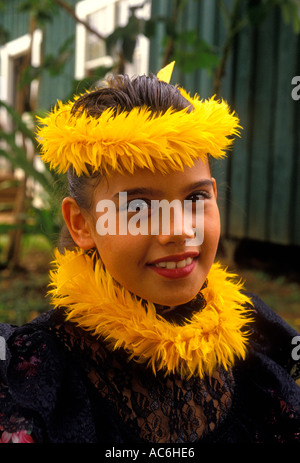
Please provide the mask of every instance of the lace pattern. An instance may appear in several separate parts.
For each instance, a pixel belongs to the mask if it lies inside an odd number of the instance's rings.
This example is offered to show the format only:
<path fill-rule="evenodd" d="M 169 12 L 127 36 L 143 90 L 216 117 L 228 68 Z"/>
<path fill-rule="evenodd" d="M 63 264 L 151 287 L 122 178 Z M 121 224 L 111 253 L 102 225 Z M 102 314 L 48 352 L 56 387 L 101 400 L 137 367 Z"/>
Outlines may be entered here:
<path fill-rule="evenodd" d="M 112 352 L 101 342 L 97 341 L 71 323 L 67 323 L 62 326 L 56 326 L 56 334 L 67 348 L 83 359 L 82 363 L 91 382 L 97 391 L 113 408 L 127 428 L 141 439 L 150 442 L 167 443 L 195 442 L 207 432 L 214 430 L 217 424 L 225 418 L 231 406 L 234 383 L 232 373 L 221 370 L 215 372 L 210 378 L 206 377 L 202 380 L 196 376 L 188 380 L 182 380 L 176 376 L 166 377 L 161 373 L 155 377 L 150 370 L 132 361 L 127 361 L 127 356 L 123 350 Z"/>
<path fill-rule="evenodd" d="M 255 306 L 256 323 L 250 339 L 249 351 L 246 360 L 237 360 L 232 371 L 217 370 L 210 379 L 193 378 L 182 382 L 175 376 L 153 375 L 150 370 L 134 362 L 127 362 L 128 357 L 123 350 L 111 352 L 103 342 L 97 342 L 91 335 L 76 328 L 74 324 L 66 323 L 63 311 L 54 310 L 19 328 L 0 324 L 0 335 L 5 337 L 7 344 L 7 361 L 0 361 L 0 442 L 94 443 L 98 442 L 125 443 L 147 441 L 161 443 L 183 442 L 236 443 L 242 442 L 287 443 L 300 442 L 300 389 L 289 375 L 291 369 L 296 376 L 299 361 L 291 362 L 291 339 L 297 334 L 282 321 L 256 297 L 252 296 Z"/>

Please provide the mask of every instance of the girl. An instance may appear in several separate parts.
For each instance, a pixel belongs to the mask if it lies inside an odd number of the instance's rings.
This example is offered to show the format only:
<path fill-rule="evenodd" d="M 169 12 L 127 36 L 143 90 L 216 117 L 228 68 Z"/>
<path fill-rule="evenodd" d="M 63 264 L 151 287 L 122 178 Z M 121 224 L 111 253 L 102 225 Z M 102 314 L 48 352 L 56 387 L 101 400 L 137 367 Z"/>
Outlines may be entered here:
<path fill-rule="evenodd" d="M 54 309 L 22 327 L 2 326 L 1 335 L 6 337 L 7 356 L 1 363 L 0 416 L 0 433 L 3 442 L 25 439 L 36 442 L 174 443 L 217 442 L 294 442 L 300 440 L 300 392 L 292 376 L 297 377 L 297 362 L 291 354 L 297 334 L 255 296 L 246 293 L 227 271 L 214 262 L 220 234 L 216 183 L 210 172 L 209 157 L 221 158 L 239 130 L 238 120 L 225 103 L 213 100 L 202 101 L 169 84 L 172 65 L 153 77 L 142 76 L 132 79 L 125 76 L 110 77 L 104 86 L 76 98 L 73 103 L 60 104 L 41 123 L 39 134 L 43 159 L 54 169 L 68 174 L 69 194 L 62 202 L 62 211 L 66 225 L 51 275 L 51 296 Z"/>

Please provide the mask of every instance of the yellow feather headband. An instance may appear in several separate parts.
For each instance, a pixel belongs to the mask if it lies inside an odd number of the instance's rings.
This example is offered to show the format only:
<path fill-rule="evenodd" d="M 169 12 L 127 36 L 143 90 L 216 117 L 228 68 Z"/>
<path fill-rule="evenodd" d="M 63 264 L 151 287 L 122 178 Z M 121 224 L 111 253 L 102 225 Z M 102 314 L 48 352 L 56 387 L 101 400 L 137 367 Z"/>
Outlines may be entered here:
<path fill-rule="evenodd" d="M 170 108 L 163 114 L 153 116 L 149 107 L 134 108 L 130 112 L 124 111 L 115 115 L 112 108 L 106 109 L 97 119 L 84 113 L 78 117 L 71 114 L 73 102 L 64 103 L 59 102 L 52 112 L 44 118 L 39 118 L 40 126 L 37 133 L 41 148 L 41 157 L 45 163 L 49 163 L 51 168 L 64 173 L 72 166 L 77 175 L 90 174 L 88 166 L 92 167 L 93 172 L 98 171 L 109 174 L 110 170 L 133 173 L 136 168 L 144 168 L 165 173 L 171 170 L 182 170 L 184 165 L 193 166 L 195 159 L 205 159 L 208 154 L 215 158 L 225 157 L 225 152 L 232 144 L 232 137 L 239 134 L 239 119 L 230 112 L 228 105 L 223 101 L 217 101 L 214 97 L 206 101 L 200 100 L 198 96 L 190 97 L 185 90 L 179 88 L 180 93 L 193 105 L 194 109 L 190 114 L 186 109 L 177 112 Z M 157 76 L 159 80 L 170 80 L 173 64 L 173 63 L 159 72 Z"/>

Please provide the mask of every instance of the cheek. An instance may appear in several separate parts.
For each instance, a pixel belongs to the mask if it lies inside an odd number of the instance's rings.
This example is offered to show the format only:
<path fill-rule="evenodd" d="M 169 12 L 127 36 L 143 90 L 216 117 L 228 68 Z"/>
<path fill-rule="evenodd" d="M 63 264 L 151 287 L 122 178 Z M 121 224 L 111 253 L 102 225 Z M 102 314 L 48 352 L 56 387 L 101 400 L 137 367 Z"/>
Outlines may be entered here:
<path fill-rule="evenodd" d="M 217 244 L 219 240 L 220 236 L 220 217 L 218 208 L 215 206 L 205 213 L 204 220 L 204 243 L 208 242 L 212 245 L 216 243 Z"/>
<path fill-rule="evenodd" d="M 105 236 L 100 236 L 95 240 L 97 249 L 101 258 L 104 262 L 105 266 L 109 268 L 112 264 L 118 260 L 121 261 L 123 257 L 125 252 L 129 247 L 122 245 L 123 240 L 117 239 L 120 237 L 115 236 L 107 235 Z"/>
<path fill-rule="evenodd" d="M 138 237 L 127 235 L 123 236 L 117 235 L 106 235 L 98 238 L 96 241 L 96 247 L 103 262 L 107 269 L 115 279 L 119 280 L 119 275 L 122 275 L 123 280 L 124 274 L 128 276 L 129 270 L 131 274 L 135 274 L 135 269 L 138 271 L 139 266 L 143 259 L 144 253 L 144 249 Z"/>

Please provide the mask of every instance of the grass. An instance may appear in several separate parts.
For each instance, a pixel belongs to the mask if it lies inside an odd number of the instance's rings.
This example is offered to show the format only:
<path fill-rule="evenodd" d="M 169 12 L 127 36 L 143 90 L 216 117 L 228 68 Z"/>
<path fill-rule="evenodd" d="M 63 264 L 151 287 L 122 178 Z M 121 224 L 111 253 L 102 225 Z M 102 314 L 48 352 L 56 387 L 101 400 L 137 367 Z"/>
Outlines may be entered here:
<path fill-rule="evenodd" d="M 22 252 L 20 260 L 20 269 L 14 271 L 10 271 L 6 269 L 0 270 L 0 322 L 21 325 L 31 320 L 41 313 L 46 312 L 49 308 L 49 302 L 46 297 L 48 282 L 48 273 L 50 264 L 52 257 L 52 250 L 50 245 L 44 236 L 38 235 L 30 235 L 23 238 L 22 247 Z M 0 244 L 2 250 L 5 246 L 5 239 L 2 237 Z"/>
<path fill-rule="evenodd" d="M 286 276 L 273 277 L 261 271 L 249 270 L 242 269 L 239 273 L 245 280 L 246 289 L 257 294 L 269 307 L 277 313 L 299 332 L 300 332 L 300 284 L 290 280 Z"/>

